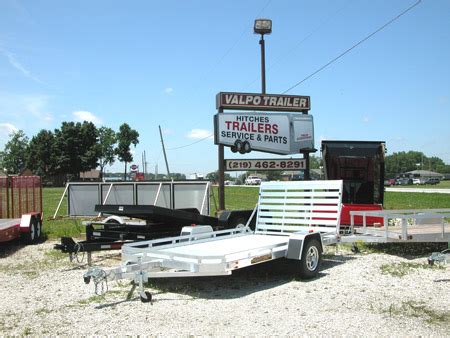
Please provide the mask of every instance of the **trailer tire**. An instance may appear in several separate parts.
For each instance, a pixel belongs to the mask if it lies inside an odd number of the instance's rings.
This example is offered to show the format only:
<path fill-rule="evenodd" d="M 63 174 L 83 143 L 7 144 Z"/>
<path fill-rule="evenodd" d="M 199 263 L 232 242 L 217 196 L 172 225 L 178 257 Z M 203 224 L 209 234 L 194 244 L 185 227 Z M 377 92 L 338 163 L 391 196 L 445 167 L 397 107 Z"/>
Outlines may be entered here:
<path fill-rule="evenodd" d="M 144 292 L 146 297 L 140 296 L 140 299 L 142 303 L 147 303 L 152 302 L 152 294 L 148 291 L 146 291 Z"/>
<path fill-rule="evenodd" d="M 38 236 L 38 228 L 37 221 L 33 216 L 30 221 L 29 231 L 25 233 L 22 234 L 22 238 L 25 243 L 28 244 L 32 244 L 36 243 L 38 239 L 37 234 Z"/>
<path fill-rule="evenodd" d="M 319 240 L 315 238 L 310 238 L 312 239 L 307 240 L 303 249 L 303 250 L 300 262 L 299 274 L 301 278 L 305 279 L 309 279 L 315 277 L 319 272 L 322 260 L 322 251 L 321 244 Z"/>

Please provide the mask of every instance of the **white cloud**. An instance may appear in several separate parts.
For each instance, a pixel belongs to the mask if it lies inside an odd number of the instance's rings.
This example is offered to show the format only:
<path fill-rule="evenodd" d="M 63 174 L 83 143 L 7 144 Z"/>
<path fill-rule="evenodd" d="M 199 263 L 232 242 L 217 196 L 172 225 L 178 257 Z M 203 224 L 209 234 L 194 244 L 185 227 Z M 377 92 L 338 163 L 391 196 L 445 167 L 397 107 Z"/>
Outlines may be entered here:
<path fill-rule="evenodd" d="M 369 124 L 370 120 L 368 116 L 364 116 L 362 122 L 363 120 L 363 123 L 367 124 L 368 122 Z"/>
<path fill-rule="evenodd" d="M 199 129 L 192 129 L 187 135 L 188 138 L 195 139 L 213 138 L 213 133 L 207 130 Z"/>
<path fill-rule="evenodd" d="M 49 97 L 44 95 L 19 95 L 0 92 L 0 113 L 3 123 L 7 122 L 16 126 L 20 129 L 30 129 L 48 128 L 53 120 L 53 117 L 48 108 L 49 102 Z M 31 124 L 30 121 L 34 121 Z"/>
<path fill-rule="evenodd" d="M 33 80 L 34 81 L 41 84 L 44 84 L 40 79 L 35 76 L 18 61 L 14 54 L 6 50 L 2 49 L 0 49 L 0 51 L 8 60 L 11 66 L 12 66 L 19 71 L 26 77 Z"/>
<path fill-rule="evenodd" d="M 75 120 L 81 122 L 86 121 L 91 122 L 97 125 L 102 123 L 102 120 L 95 116 L 95 115 L 88 111 L 75 111 L 71 114 L 74 116 Z"/>
<path fill-rule="evenodd" d="M 52 117 L 51 113 L 47 112 L 46 109 L 48 98 L 44 96 L 34 96 L 32 97 L 28 97 L 24 98 L 24 104 L 26 108 L 26 110 L 38 119 L 46 123 L 49 123 L 53 121 L 53 117 Z"/>
<path fill-rule="evenodd" d="M 173 88 L 169 87 L 164 89 L 164 93 L 169 94 L 173 93 L 174 89 L 173 91 Z"/>
<path fill-rule="evenodd" d="M 7 139 L 13 133 L 18 131 L 18 129 L 17 127 L 10 123 L 0 123 L 0 138 L 2 139 L 6 138 Z"/>

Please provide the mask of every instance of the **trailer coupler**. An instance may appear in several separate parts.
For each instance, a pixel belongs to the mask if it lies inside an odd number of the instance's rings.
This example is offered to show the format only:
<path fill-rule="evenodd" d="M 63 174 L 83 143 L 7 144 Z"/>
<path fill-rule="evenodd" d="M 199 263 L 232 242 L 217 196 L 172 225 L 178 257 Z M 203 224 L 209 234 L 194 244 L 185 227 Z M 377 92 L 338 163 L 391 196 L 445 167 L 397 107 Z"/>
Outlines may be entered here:
<path fill-rule="evenodd" d="M 433 267 L 434 263 L 443 263 L 445 264 L 450 263 L 450 249 L 447 249 L 441 252 L 433 252 L 432 254 L 428 259 L 428 264 Z"/>

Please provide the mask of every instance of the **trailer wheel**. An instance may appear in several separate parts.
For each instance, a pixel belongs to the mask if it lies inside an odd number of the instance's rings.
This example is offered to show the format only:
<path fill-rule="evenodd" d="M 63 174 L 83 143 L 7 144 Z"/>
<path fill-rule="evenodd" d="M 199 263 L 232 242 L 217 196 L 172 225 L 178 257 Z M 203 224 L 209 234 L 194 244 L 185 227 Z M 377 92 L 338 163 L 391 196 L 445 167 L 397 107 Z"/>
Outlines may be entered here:
<path fill-rule="evenodd" d="M 42 221 L 38 220 L 36 222 L 36 241 L 40 241 L 42 237 Z"/>
<path fill-rule="evenodd" d="M 305 243 L 305 247 L 303 249 L 302 256 L 300 261 L 300 265 L 299 274 L 301 278 L 307 279 L 315 277 L 318 273 L 322 260 L 321 244 L 316 238 L 312 238 Z"/>
<path fill-rule="evenodd" d="M 37 240 L 38 231 L 38 227 L 36 219 L 33 217 L 30 222 L 29 231 L 25 233 L 22 234 L 23 238 L 22 236 L 23 241 L 27 244 L 34 244 Z"/>
<path fill-rule="evenodd" d="M 148 303 L 152 301 L 152 295 L 149 291 L 145 291 L 145 293 L 144 291 L 145 297 L 142 295 L 140 295 L 140 298 L 141 302 L 146 303 Z"/>

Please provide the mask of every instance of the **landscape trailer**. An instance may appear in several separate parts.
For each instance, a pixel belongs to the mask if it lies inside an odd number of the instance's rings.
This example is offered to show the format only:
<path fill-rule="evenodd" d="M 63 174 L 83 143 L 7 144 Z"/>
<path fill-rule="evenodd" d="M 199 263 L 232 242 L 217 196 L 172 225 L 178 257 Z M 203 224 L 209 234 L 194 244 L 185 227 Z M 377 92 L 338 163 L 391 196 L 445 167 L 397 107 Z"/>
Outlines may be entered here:
<path fill-rule="evenodd" d="M 38 242 L 42 236 L 42 225 L 43 221 L 42 204 L 42 188 L 40 176 L 5 176 L 0 178 L 0 243 L 11 241 L 18 238 L 29 244 Z"/>
<path fill-rule="evenodd" d="M 342 206 L 343 184 L 342 180 L 322 181 L 272 182 L 263 182 L 260 187 L 259 200 L 249 220 L 256 214 L 256 222 L 254 232 L 247 226 L 238 226 L 234 229 L 215 231 L 209 226 L 183 227 L 181 236 L 126 244 L 122 245 L 122 265 L 110 268 L 91 267 L 83 276 L 86 283 L 94 281 L 96 293 L 107 291 L 103 284 L 114 280 L 131 279 L 139 289 L 141 301 L 150 302 L 153 296 L 144 289 L 144 283 L 151 278 L 230 275 L 234 270 L 280 258 L 298 260 L 298 274 L 303 278 L 314 278 L 319 271 L 322 259 L 322 253 L 325 246 L 341 243 L 370 242 L 450 242 L 450 229 L 447 220 L 450 215 L 450 209 L 430 210 L 419 212 L 403 210 L 389 215 L 379 215 L 357 214 L 364 219 L 368 216 L 386 219 L 385 226 L 378 222 L 379 231 L 372 234 L 373 227 L 359 227 L 357 233 L 342 232 L 340 228 L 340 218 Z M 401 222 L 389 222 L 388 217 L 406 219 Z M 410 223 L 411 219 L 421 221 L 416 224 Z"/>

